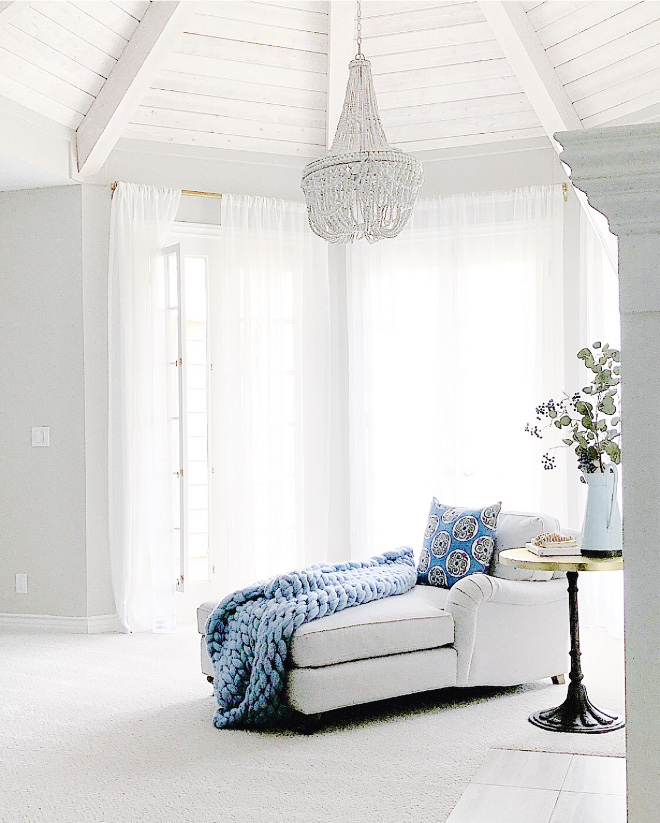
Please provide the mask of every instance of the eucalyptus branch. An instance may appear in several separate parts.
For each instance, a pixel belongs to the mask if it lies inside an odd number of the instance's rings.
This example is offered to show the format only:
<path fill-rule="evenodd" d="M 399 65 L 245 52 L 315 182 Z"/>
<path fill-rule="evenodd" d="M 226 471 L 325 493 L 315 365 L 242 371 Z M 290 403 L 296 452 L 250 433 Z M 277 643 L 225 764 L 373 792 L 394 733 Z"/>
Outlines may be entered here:
<path fill-rule="evenodd" d="M 527 424 L 526 431 L 540 439 L 547 428 L 568 429 L 562 439 L 563 447 L 574 447 L 580 470 L 586 473 L 604 471 L 603 455 L 609 456 L 610 461 L 617 464 L 621 462 L 621 451 L 619 445 L 613 441 L 619 437 L 620 416 L 616 410 L 619 403 L 617 386 L 620 382 L 620 352 L 596 341 L 593 345 L 594 352 L 588 348 L 581 349 L 576 355 L 594 375 L 590 384 L 571 396 L 564 392 L 564 397 L 557 401 L 551 399 L 536 408 L 536 424 Z M 542 458 L 543 469 L 554 469 L 556 459 L 549 454 L 558 446 L 547 451 Z M 539 428 L 538 422 L 549 421 Z"/>

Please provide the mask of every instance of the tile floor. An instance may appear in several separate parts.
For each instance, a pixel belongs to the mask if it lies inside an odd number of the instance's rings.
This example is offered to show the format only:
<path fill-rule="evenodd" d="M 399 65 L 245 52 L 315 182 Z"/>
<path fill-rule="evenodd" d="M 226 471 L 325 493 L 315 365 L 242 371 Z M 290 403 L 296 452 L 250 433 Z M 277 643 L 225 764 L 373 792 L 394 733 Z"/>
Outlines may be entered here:
<path fill-rule="evenodd" d="M 626 823 L 626 792 L 625 759 L 621 758 L 493 749 L 477 772 L 446 823 Z"/>

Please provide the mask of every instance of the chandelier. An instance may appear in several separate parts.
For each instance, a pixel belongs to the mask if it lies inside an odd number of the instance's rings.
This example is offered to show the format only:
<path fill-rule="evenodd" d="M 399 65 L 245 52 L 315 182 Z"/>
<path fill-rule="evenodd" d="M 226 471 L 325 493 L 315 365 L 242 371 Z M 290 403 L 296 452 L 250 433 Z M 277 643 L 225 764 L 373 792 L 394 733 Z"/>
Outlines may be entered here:
<path fill-rule="evenodd" d="M 423 178 L 421 164 L 415 157 L 388 145 L 380 119 L 372 79 L 371 64 L 361 53 L 361 7 L 357 2 L 357 54 L 349 64 L 349 76 L 344 103 L 332 145 L 323 157 L 307 165 L 303 172 L 301 185 L 307 202 L 310 227 L 317 235 L 331 243 L 348 243 L 364 237 L 371 243 L 398 235 L 410 218 Z"/>

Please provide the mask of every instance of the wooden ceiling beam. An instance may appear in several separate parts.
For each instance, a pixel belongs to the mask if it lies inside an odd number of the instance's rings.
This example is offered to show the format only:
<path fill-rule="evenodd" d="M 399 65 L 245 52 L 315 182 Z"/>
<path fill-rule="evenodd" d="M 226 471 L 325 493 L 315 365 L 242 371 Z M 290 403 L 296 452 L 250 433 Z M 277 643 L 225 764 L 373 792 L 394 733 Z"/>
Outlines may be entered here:
<path fill-rule="evenodd" d="M 355 0 L 329 3 L 329 20 L 328 43 L 326 123 L 326 141 L 328 148 L 333 141 L 344 100 L 348 77 L 348 65 L 356 53 L 355 36 L 355 17 L 356 5 Z"/>
<path fill-rule="evenodd" d="M 581 129 L 583 125 L 533 27 L 522 4 L 518 2 L 501 2 L 497 0 L 479 0 L 479 5 L 483 13 L 547 134 L 554 144 L 553 136 L 556 132 Z"/>
<path fill-rule="evenodd" d="M 176 40 L 184 31 L 186 20 L 194 11 L 196 3 L 160 1 L 151 3 L 77 131 L 76 140 L 78 170 L 80 174 L 89 175 L 97 173 L 109 155 L 155 76 L 162 67 Z"/>

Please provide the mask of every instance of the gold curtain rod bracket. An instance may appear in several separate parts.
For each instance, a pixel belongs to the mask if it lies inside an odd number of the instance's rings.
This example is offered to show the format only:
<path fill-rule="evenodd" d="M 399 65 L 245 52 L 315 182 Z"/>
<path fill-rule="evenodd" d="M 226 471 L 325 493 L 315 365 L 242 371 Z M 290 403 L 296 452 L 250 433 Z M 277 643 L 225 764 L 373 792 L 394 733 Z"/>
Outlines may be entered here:
<path fill-rule="evenodd" d="M 220 193 L 207 192 L 192 190 L 181 190 L 181 194 L 187 196 L 192 196 L 208 198 L 215 199 L 222 199 L 222 194 Z M 110 185 L 112 193 L 116 190 L 118 184 L 117 180 Z"/>

